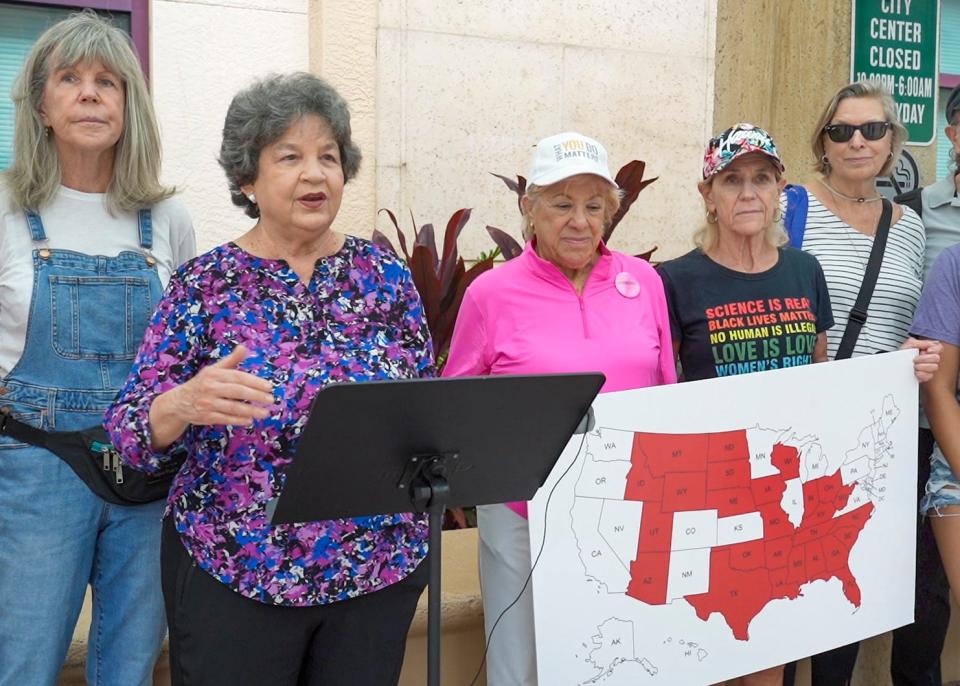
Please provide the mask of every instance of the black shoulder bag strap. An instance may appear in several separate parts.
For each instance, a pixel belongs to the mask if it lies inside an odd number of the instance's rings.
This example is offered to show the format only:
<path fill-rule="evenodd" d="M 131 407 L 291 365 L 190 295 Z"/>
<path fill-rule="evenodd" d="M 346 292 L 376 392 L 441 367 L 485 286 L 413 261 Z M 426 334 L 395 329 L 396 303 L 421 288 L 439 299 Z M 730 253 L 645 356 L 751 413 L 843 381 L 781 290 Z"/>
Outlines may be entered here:
<path fill-rule="evenodd" d="M 835 359 L 839 360 L 851 357 L 861 330 L 867 319 L 868 307 L 875 288 L 881 265 L 889 232 L 892 215 L 892 205 L 890 201 L 884 198 L 882 202 L 882 209 L 869 259 L 856 301 L 850 312 L 848 322 L 838 349 Z"/>

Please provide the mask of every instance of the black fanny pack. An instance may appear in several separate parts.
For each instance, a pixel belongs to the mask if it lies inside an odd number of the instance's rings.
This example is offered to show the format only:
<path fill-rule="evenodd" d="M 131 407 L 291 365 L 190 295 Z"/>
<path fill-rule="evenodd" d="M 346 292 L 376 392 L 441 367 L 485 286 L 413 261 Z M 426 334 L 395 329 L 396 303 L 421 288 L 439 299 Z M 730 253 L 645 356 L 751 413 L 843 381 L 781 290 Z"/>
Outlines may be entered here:
<path fill-rule="evenodd" d="M 100 425 L 82 431 L 60 432 L 48 432 L 31 426 L 13 418 L 11 414 L 3 411 L 0 415 L 0 435 L 9 436 L 16 440 L 46 449 L 64 460 L 93 493 L 109 503 L 125 506 L 143 504 L 166 498 L 173 479 L 183 460 L 177 461 L 170 469 L 158 474 L 148 474 L 123 465 L 105 430 Z"/>

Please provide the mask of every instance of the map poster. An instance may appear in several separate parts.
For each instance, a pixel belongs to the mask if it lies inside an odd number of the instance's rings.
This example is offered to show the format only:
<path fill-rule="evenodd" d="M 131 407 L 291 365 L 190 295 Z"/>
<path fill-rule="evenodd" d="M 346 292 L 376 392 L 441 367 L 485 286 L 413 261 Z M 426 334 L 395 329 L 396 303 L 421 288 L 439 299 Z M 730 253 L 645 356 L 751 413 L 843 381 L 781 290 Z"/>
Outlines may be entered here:
<path fill-rule="evenodd" d="M 554 685 L 711 684 L 860 640 L 911 622 L 913 617 L 918 387 L 912 373 L 912 350 L 842 361 L 599 396 L 594 404 L 596 426 L 587 434 L 574 436 L 530 507 L 531 550 L 536 563 L 533 586 L 539 683 Z"/>

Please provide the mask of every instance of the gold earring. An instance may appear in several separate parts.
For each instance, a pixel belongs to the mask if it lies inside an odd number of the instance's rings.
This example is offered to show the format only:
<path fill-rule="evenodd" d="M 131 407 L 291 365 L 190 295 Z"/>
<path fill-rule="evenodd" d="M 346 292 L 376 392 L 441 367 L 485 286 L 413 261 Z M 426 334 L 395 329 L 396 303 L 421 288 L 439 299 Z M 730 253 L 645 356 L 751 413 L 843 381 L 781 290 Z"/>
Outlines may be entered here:
<path fill-rule="evenodd" d="M 710 224 L 716 224 L 718 220 L 717 214 L 715 210 L 708 210 L 706 214 L 706 221 Z"/>
<path fill-rule="evenodd" d="M 782 213 L 779 206 L 778 206 L 775 211 L 774 217 L 773 218 L 773 222 L 775 223 L 781 221 L 782 217 Z"/>

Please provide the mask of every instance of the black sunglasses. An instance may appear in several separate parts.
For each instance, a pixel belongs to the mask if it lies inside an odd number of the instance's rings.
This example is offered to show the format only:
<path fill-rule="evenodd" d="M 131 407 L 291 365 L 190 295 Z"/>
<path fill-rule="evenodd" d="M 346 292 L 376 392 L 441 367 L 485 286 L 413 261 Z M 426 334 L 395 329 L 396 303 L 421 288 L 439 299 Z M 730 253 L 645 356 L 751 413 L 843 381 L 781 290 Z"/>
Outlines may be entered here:
<path fill-rule="evenodd" d="M 840 124 L 830 124 L 825 126 L 823 130 L 833 142 L 841 143 L 849 141 L 853 136 L 856 131 L 860 131 L 864 139 L 872 141 L 881 140 L 892 126 L 891 122 L 881 121 L 869 122 L 860 125 Z"/>

